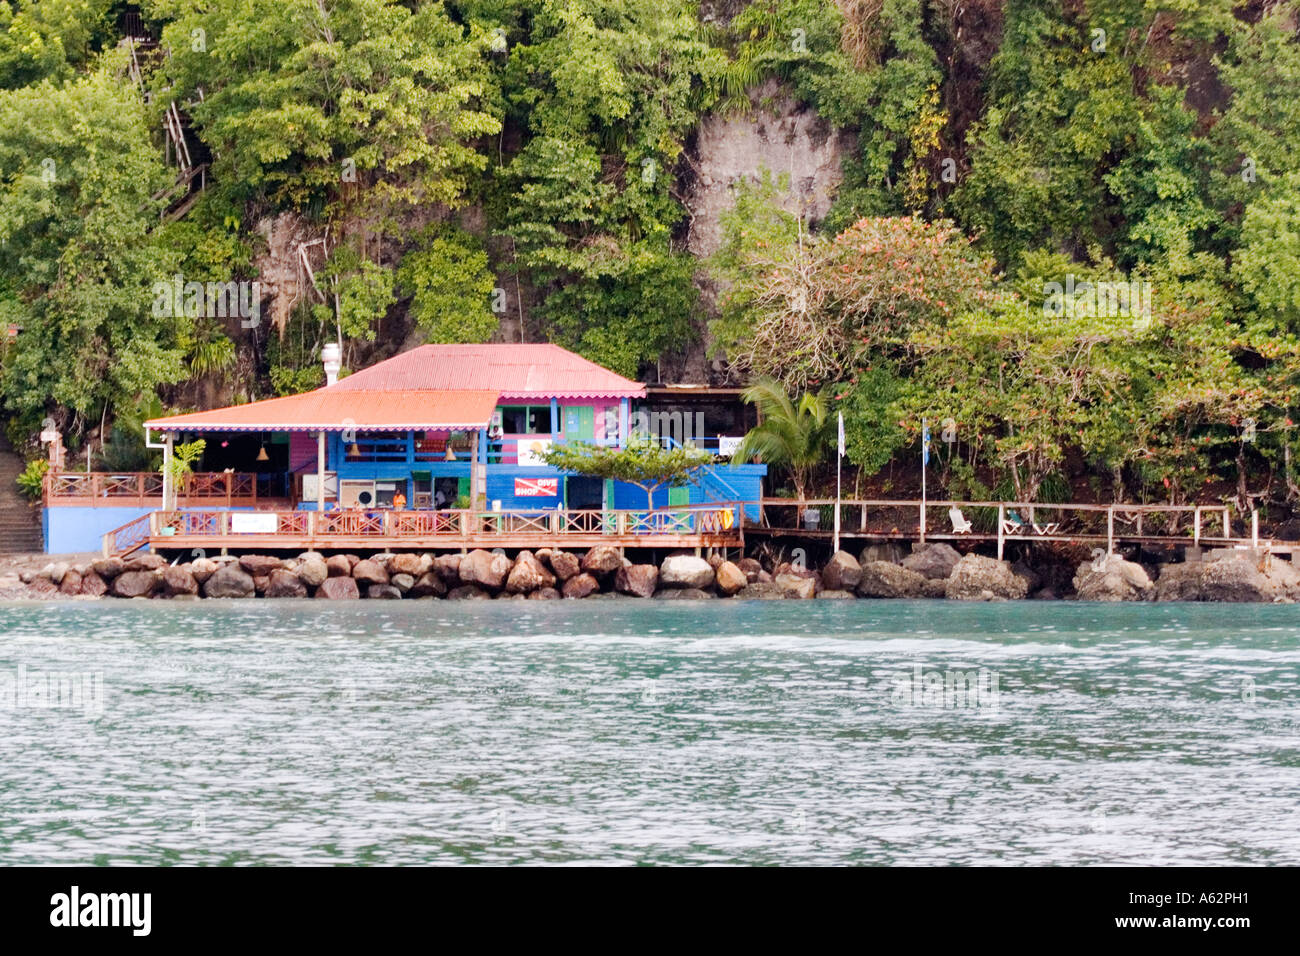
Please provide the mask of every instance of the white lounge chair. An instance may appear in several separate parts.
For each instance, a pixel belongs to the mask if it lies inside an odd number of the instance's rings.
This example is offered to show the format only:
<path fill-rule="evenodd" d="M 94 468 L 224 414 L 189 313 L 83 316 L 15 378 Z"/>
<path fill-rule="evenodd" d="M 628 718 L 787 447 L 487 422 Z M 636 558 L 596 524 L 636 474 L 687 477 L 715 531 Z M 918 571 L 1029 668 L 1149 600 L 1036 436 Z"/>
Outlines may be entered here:
<path fill-rule="evenodd" d="M 1060 523 L 1047 523 L 1041 527 L 1037 523 L 1033 523 L 1033 529 L 1036 535 L 1043 536 L 1055 535 L 1060 530 Z"/>
<path fill-rule="evenodd" d="M 952 528 L 954 534 L 964 534 L 969 533 L 972 529 L 972 524 L 964 517 L 960 508 L 954 507 L 949 509 L 949 515 Z"/>

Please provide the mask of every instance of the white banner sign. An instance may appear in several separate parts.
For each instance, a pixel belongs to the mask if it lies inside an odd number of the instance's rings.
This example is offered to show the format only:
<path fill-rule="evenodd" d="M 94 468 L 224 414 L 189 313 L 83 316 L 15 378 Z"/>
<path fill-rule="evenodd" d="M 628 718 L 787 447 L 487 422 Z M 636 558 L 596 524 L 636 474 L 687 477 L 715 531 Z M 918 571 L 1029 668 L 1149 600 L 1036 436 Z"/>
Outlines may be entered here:
<path fill-rule="evenodd" d="M 232 533 L 276 533 L 278 529 L 277 515 L 273 513 L 243 512 L 232 512 L 230 519 L 230 529 Z"/>
<path fill-rule="evenodd" d="M 730 436 L 720 436 L 718 437 L 719 447 L 719 455 L 723 457 L 732 457 L 739 447 L 744 437 Z"/>
<path fill-rule="evenodd" d="M 551 443 L 551 438 L 539 439 L 528 439 L 520 438 L 518 442 L 518 465 L 526 467 L 543 467 L 547 464 L 540 456 L 550 449 Z"/>

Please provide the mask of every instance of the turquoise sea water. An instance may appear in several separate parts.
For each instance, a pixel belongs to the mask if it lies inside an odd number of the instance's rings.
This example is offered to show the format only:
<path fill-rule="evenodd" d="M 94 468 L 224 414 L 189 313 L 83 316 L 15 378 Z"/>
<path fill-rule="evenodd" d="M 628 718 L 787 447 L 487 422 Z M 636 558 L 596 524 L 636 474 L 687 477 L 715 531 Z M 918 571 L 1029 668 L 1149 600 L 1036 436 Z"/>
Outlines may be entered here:
<path fill-rule="evenodd" d="M 1300 864 L 1300 609 L 1279 606 L 898 602 L 324 602 L 210 601 L 0 604 L 0 863 L 356 864 L 488 863 Z M 63 707 L 39 706 L 61 687 Z"/>

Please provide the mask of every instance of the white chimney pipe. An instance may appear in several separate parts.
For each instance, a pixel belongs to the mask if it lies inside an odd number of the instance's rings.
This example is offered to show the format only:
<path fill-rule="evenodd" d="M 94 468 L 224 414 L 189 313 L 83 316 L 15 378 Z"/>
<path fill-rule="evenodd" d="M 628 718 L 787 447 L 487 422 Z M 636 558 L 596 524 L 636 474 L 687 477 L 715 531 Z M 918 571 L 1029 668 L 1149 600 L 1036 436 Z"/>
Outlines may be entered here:
<path fill-rule="evenodd" d="M 336 343 L 326 343 L 322 349 L 322 360 L 326 377 L 327 387 L 336 384 L 341 366 L 341 346 Z"/>

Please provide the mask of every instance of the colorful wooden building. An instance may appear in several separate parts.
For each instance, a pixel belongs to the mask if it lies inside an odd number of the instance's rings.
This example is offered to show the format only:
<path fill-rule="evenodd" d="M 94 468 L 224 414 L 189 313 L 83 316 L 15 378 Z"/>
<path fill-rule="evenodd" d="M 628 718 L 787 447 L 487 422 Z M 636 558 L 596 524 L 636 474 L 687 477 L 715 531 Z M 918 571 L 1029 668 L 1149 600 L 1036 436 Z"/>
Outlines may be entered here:
<path fill-rule="evenodd" d="M 425 345 L 338 380 L 337 349 L 326 350 L 327 385 L 307 393 L 147 421 L 147 433 L 169 460 L 177 444 L 204 438 L 204 458 L 175 490 L 158 476 L 76 476 L 53 474 L 47 482 L 46 535 L 47 551 L 98 550 L 102 533 L 149 512 L 205 511 L 434 512 L 647 511 L 646 493 L 637 486 L 559 472 L 538 457 L 551 443 L 579 440 L 622 447 L 630 436 L 647 388 L 555 345 L 547 344 Z M 658 491 L 655 508 L 737 504 L 756 520 L 765 465 L 733 466 L 721 460 L 699 472 L 692 485 Z M 111 519 L 86 514 L 111 507 Z"/>

